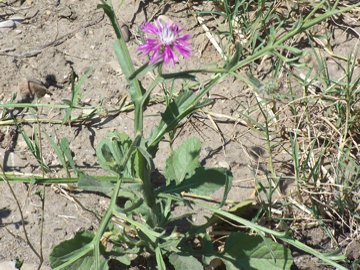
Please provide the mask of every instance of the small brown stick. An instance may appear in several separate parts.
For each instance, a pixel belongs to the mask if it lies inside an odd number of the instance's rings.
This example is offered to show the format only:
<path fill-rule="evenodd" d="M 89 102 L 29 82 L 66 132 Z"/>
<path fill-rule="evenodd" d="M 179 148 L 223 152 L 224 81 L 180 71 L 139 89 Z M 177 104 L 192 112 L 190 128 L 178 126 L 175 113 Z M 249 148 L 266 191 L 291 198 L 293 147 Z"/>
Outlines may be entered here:
<path fill-rule="evenodd" d="M 225 157 L 226 155 L 225 149 L 226 141 L 225 136 L 210 114 L 207 114 L 207 116 L 210 121 L 220 136 L 221 140 L 223 144 L 222 146 Z"/>
<path fill-rule="evenodd" d="M 101 217 L 93 210 L 87 208 L 83 205 L 82 204 L 78 199 L 71 195 L 63 188 L 59 185 L 56 185 L 55 187 L 54 185 L 54 189 L 58 191 L 66 198 L 71 201 L 75 203 L 75 205 L 79 207 L 83 210 L 90 213 L 99 221 L 101 220 Z"/>

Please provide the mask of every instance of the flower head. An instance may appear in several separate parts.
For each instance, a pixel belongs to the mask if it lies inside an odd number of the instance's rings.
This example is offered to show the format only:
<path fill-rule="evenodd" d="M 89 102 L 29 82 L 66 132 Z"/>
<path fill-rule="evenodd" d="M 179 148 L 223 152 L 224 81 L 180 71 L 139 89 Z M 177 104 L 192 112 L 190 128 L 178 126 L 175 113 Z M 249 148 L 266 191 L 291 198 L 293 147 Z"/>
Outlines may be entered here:
<path fill-rule="evenodd" d="M 170 20 L 166 20 L 159 18 L 153 23 L 144 23 L 141 28 L 142 31 L 150 35 L 150 37 L 146 37 L 144 44 L 139 47 L 138 50 L 147 55 L 151 55 L 149 65 L 163 60 L 166 65 L 170 63 L 173 65 L 178 62 L 178 58 L 175 53 L 176 51 L 186 58 L 190 57 L 190 46 L 188 42 L 191 36 L 187 34 L 181 34 L 182 30 L 178 25 Z"/>

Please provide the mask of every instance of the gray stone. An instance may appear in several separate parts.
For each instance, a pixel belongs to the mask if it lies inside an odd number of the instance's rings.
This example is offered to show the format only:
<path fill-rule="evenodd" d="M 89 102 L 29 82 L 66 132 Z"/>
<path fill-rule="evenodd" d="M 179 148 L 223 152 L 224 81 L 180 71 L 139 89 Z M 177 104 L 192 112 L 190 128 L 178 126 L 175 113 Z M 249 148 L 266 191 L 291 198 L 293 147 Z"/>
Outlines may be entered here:
<path fill-rule="evenodd" d="M 14 21 L 12 20 L 4 20 L 6 21 L 1 21 L 0 24 L 0 28 L 15 28 L 16 25 Z"/>
<path fill-rule="evenodd" d="M 5 262 L 0 262 L 0 269 L 3 270 L 17 270 L 19 269 L 15 268 L 15 262 L 13 261 L 3 261 Z M 24 263 L 21 268 L 21 270 L 37 270 L 38 266 L 36 265 Z M 46 266 L 43 266 L 42 265 L 41 270 L 50 270 L 50 268 Z"/>

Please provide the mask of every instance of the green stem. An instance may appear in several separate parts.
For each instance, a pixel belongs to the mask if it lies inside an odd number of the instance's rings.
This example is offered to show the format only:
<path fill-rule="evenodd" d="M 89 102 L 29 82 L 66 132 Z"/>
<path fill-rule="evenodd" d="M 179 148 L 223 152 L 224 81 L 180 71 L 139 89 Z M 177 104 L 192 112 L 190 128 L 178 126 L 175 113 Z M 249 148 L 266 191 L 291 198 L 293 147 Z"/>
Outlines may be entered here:
<path fill-rule="evenodd" d="M 83 109 L 83 107 L 76 106 L 72 107 L 68 105 L 64 104 L 49 104 L 33 103 L 35 104 L 29 103 L 9 103 L 7 104 L 0 104 L 0 108 L 5 108 L 9 109 L 18 108 L 42 108 L 61 109 L 66 109 L 70 108 L 75 109 Z"/>
<path fill-rule="evenodd" d="M 123 179 L 124 178 L 119 177 L 117 181 L 111 200 L 110 204 L 104 216 L 101 221 L 101 222 L 92 242 L 94 245 L 95 264 L 96 268 L 94 269 L 100 269 L 100 264 L 99 260 L 100 256 L 100 242 L 101 238 L 107 227 L 109 222 L 112 217 L 113 213 L 116 209 L 116 204 L 119 193 Z M 135 138 L 124 157 L 124 158 L 121 162 L 120 167 L 123 168 L 125 167 L 131 157 L 138 146 L 140 142 L 141 137 L 140 136 L 136 136 Z"/>
<path fill-rule="evenodd" d="M 120 25 L 119 25 L 110 1 L 106 1 L 102 0 L 101 6 L 109 18 L 115 31 L 116 35 L 118 39 L 115 44 L 114 47 L 117 58 L 123 73 L 128 81 L 130 88 L 129 90 L 132 101 L 134 105 L 134 115 L 135 113 L 134 122 L 135 136 L 139 139 L 139 143 L 143 138 L 143 114 L 145 105 L 145 101 L 151 90 L 145 92 L 136 76 L 134 76 L 135 69 L 126 44 L 122 35 Z M 152 211 L 155 210 L 152 208 L 155 201 L 152 184 L 150 180 L 150 170 L 148 162 L 143 154 L 139 149 L 138 151 L 138 161 L 136 170 L 139 174 L 139 176 L 143 182 L 143 185 L 146 201 Z M 139 148 L 139 145 L 135 146 Z"/>
<path fill-rule="evenodd" d="M 139 104 L 135 104 L 135 119 L 134 121 L 135 135 L 138 136 L 142 137 L 143 135 L 143 108 L 141 103 L 137 103 Z"/>
<path fill-rule="evenodd" d="M 46 178 L 42 178 L 42 176 L 36 175 L 23 175 L 11 173 L 5 173 L 6 178 L 10 182 L 14 182 L 29 183 L 41 185 L 41 184 L 45 185 L 58 184 L 75 184 L 79 182 L 80 178 L 78 177 L 70 177 L 50 178 L 52 177 Z M 116 182 L 118 178 L 118 176 L 93 176 L 97 181 L 104 182 Z M 133 178 L 123 178 L 123 183 L 140 183 L 140 180 Z"/>
<path fill-rule="evenodd" d="M 100 269 L 100 261 L 99 263 L 100 255 L 100 244 L 101 238 L 107 227 L 109 222 L 112 217 L 115 207 L 116 209 L 116 204 L 118 196 L 121 186 L 122 182 L 122 178 L 119 178 L 116 184 L 114 191 L 112 195 L 110 204 L 103 218 L 102 219 L 98 229 L 92 241 L 94 245 L 95 265 L 95 269 Z"/>

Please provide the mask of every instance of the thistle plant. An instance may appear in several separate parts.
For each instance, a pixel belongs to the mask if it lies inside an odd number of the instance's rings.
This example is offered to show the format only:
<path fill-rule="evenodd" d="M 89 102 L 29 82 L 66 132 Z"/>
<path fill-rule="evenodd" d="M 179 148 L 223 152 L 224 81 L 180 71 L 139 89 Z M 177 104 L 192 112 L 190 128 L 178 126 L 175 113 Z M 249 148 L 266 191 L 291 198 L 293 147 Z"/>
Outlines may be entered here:
<path fill-rule="evenodd" d="M 112 181 L 102 181 L 77 169 L 79 187 L 84 190 L 89 190 L 110 194 L 111 198 L 109 205 L 96 231 L 80 231 L 71 239 L 57 245 L 50 256 L 50 264 L 53 269 L 101 270 L 112 269 L 111 263 L 115 261 L 126 268 L 141 262 L 146 269 L 173 269 L 180 270 L 214 268 L 219 260 L 229 269 L 290 269 L 293 260 L 288 248 L 266 237 L 270 235 L 283 242 L 316 256 L 325 262 L 340 269 L 346 269 L 336 262 L 339 258 L 335 256 L 322 254 L 291 238 L 287 232 L 277 232 L 242 218 L 222 209 L 232 184 L 232 173 L 224 168 L 206 168 L 201 166 L 199 159 L 201 148 L 200 140 L 193 138 L 186 139 L 178 147 L 173 150 L 167 159 L 164 174 L 165 180 L 163 185 L 157 187 L 153 183 L 154 159 L 158 153 L 158 146 L 167 134 L 175 132 L 180 122 L 197 110 L 209 105 L 213 102 L 205 97 L 207 93 L 227 76 L 235 74 L 236 70 L 260 58 L 271 54 L 282 59 L 286 58 L 276 50 L 282 48 L 294 53 L 301 53 L 295 48 L 284 45 L 286 41 L 320 21 L 318 17 L 311 17 L 315 11 L 285 34 L 274 36 L 267 43 L 263 42 L 250 56 L 244 57 L 241 53 L 241 46 L 237 44 L 235 52 L 221 68 L 214 70 L 196 70 L 168 73 L 162 72 L 162 63 L 174 66 L 179 60 L 177 53 L 186 58 L 190 57 L 190 35 L 184 33 L 178 24 L 160 17 L 153 22 L 146 22 L 141 28 L 145 35 L 144 42 L 138 49 L 151 60 L 136 71 L 110 2 L 103 0 L 99 7 L 103 9 L 111 22 L 117 37 L 114 47 L 120 66 L 129 86 L 129 92 L 134 108 L 134 132 L 132 136 L 116 129 L 98 144 L 96 152 L 99 164 L 113 176 Z M 148 137 L 144 136 L 143 121 L 147 103 L 153 91 L 158 85 L 176 79 L 193 80 L 199 91 L 183 88 L 169 98 L 160 120 Z M 252 231 L 252 235 L 245 232 L 234 232 L 228 235 L 222 250 L 217 250 L 213 243 L 214 238 L 208 231 L 219 216 L 242 225 Z M 209 211 L 213 214 L 204 225 L 196 225 L 192 223 L 191 217 L 194 213 L 193 206 Z M 195 199 L 210 195 L 223 187 L 223 199 L 217 204 L 208 204 Z M 141 82 L 145 73 L 152 71 L 157 75 L 151 84 L 145 88 Z M 172 209 L 180 205 L 188 206 L 189 212 L 186 216 L 177 216 Z M 211 75 L 207 81 L 197 83 L 195 74 L 200 72 Z M 176 221 L 186 219 L 190 227 L 185 230 L 176 226 Z M 338 12 L 333 8 L 322 20 Z M 273 34 L 276 29 L 270 29 Z M 183 196 L 189 193 L 193 196 Z M 150 259 L 140 261 L 145 257 Z"/>

